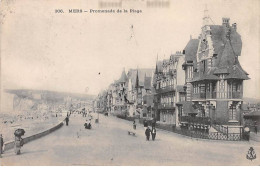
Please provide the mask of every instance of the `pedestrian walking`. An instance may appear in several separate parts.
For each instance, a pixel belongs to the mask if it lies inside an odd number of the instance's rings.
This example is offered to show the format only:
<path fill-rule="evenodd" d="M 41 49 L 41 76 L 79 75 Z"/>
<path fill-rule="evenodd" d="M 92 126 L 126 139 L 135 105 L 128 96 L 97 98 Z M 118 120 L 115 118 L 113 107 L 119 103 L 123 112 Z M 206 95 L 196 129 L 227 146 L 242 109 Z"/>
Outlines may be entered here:
<path fill-rule="evenodd" d="M 17 155 L 21 154 L 21 147 L 22 147 L 24 143 L 22 137 L 16 136 L 15 139 L 15 152 Z"/>
<path fill-rule="evenodd" d="M 152 132 L 151 130 L 152 137 L 153 142 L 154 141 L 156 136 L 156 131 L 155 127 L 152 127 Z"/>
<path fill-rule="evenodd" d="M 146 139 L 148 142 L 150 138 L 150 135 L 151 131 L 149 127 L 147 127 L 145 131 Z"/>
<path fill-rule="evenodd" d="M 133 122 L 133 129 L 136 130 L 136 128 L 135 119 Z"/>
<path fill-rule="evenodd" d="M 2 157 L 1 154 L 3 154 L 3 146 L 4 144 L 2 134 L 0 134 L 0 147 L 1 145 L 0 150 L 0 159 Z"/>
<path fill-rule="evenodd" d="M 255 130 L 256 135 L 257 133 L 257 121 L 255 121 L 254 124 Z"/>
<path fill-rule="evenodd" d="M 68 116 L 65 118 L 66 124 L 67 127 L 69 122 L 69 117 Z"/>
<path fill-rule="evenodd" d="M 19 155 L 20 153 L 21 155 L 21 148 L 24 144 L 24 142 L 22 138 L 22 137 L 25 133 L 24 129 L 17 129 L 14 133 L 15 137 L 15 141 L 14 146 L 15 154 Z"/>

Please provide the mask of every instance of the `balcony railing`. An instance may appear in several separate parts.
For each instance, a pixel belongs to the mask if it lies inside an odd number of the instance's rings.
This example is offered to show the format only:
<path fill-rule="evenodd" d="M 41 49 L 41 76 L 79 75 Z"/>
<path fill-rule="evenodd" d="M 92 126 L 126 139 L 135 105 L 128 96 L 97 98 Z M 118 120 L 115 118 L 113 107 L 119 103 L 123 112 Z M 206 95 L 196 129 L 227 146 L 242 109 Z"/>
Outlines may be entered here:
<path fill-rule="evenodd" d="M 212 92 L 210 93 L 211 92 L 206 92 L 206 99 L 216 99 L 216 92 Z"/>
<path fill-rule="evenodd" d="M 158 109 L 174 109 L 175 107 L 173 102 L 169 103 L 159 103 L 158 105 Z"/>
<path fill-rule="evenodd" d="M 167 86 L 162 88 L 156 89 L 156 93 L 164 93 L 171 92 L 175 91 L 175 89 L 173 85 L 171 86 Z"/>
<path fill-rule="evenodd" d="M 193 99 L 206 99 L 206 93 L 193 93 Z"/>
<path fill-rule="evenodd" d="M 189 124 L 195 124 L 206 125 L 210 125 L 211 122 L 209 117 L 197 117 L 185 116 L 181 116 L 180 119 L 181 122 L 185 122 Z"/>
<path fill-rule="evenodd" d="M 228 94 L 228 98 L 231 99 L 242 99 L 243 94 L 241 93 L 243 92 L 229 92 Z"/>

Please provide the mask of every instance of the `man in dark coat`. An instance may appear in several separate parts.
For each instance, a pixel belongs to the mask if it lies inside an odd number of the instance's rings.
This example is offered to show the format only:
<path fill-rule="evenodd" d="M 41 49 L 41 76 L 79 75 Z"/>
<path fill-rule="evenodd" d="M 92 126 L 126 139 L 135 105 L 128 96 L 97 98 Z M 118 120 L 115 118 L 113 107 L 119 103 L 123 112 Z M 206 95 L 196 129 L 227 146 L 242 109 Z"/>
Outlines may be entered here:
<path fill-rule="evenodd" d="M 152 132 L 151 130 L 152 137 L 153 142 L 154 141 L 156 136 L 156 131 L 155 127 L 152 127 Z"/>
<path fill-rule="evenodd" d="M 151 131 L 149 127 L 147 127 L 146 131 L 145 129 L 146 140 L 149 141 L 150 137 L 150 133 Z"/>
<path fill-rule="evenodd" d="M 66 124 L 67 127 L 69 122 L 69 117 L 68 116 L 65 118 Z"/>
<path fill-rule="evenodd" d="M 147 127 L 148 125 L 148 123 L 145 119 L 144 121 L 144 127 Z"/>

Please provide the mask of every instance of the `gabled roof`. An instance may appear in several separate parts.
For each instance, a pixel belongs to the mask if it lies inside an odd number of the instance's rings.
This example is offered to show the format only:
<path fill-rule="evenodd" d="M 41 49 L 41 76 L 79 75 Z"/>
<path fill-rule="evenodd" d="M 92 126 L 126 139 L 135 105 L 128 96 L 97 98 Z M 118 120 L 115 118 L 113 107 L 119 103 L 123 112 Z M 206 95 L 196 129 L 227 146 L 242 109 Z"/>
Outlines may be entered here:
<path fill-rule="evenodd" d="M 246 72 L 240 67 L 238 65 L 234 65 L 232 69 L 231 67 L 229 70 L 229 75 L 224 78 L 226 79 L 236 79 L 247 80 L 249 79 Z"/>
<path fill-rule="evenodd" d="M 214 75 L 214 72 L 216 68 L 213 68 L 209 69 L 206 73 L 198 72 L 194 73 L 194 77 L 192 81 L 192 82 L 206 80 L 220 80 L 220 78 L 218 76 Z"/>
<path fill-rule="evenodd" d="M 224 73 L 229 75 L 226 76 L 226 79 L 240 79 L 247 80 L 249 79 L 247 75 L 248 75 L 242 68 L 234 51 L 230 41 L 228 40 L 227 40 L 224 46 L 224 48 L 222 53 L 223 54 L 219 56 L 219 65 L 218 63 L 217 68 L 214 73 L 215 74 L 220 74 Z"/>
<path fill-rule="evenodd" d="M 213 53 L 213 57 L 212 68 L 208 71 L 204 73 L 200 72 L 201 73 L 196 73 L 195 72 L 193 81 L 206 80 L 218 80 L 219 78 L 216 74 L 227 74 L 226 79 L 240 79 L 245 80 L 249 79 L 247 75 L 248 75 L 242 68 L 237 57 L 241 55 L 242 46 L 242 42 L 241 37 L 236 31 L 233 27 L 221 25 L 209 25 L 210 29 L 210 33 L 214 50 Z M 199 53 L 199 57 L 203 56 L 201 55 L 203 54 Z"/>
<path fill-rule="evenodd" d="M 224 46 L 224 43 L 227 39 L 226 35 L 228 31 L 230 31 L 230 35 L 231 43 L 232 46 L 236 56 L 240 56 L 241 54 L 242 46 L 242 42 L 241 37 L 233 27 L 228 27 L 221 25 L 209 25 L 210 29 L 210 31 L 213 43 L 214 50 L 214 54 L 220 54 L 218 53 L 222 51 L 222 46 Z"/>
<path fill-rule="evenodd" d="M 229 40 L 226 40 L 222 54 L 219 56 L 217 57 L 219 57 L 219 61 L 218 65 L 216 65 L 219 69 L 226 68 L 234 65 L 235 63 L 236 65 L 236 57 L 235 53 L 232 48 L 231 44 Z"/>
<path fill-rule="evenodd" d="M 163 71 L 163 61 L 157 61 L 156 66 L 156 72 L 154 73 L 158 73 Z"/>
<path fill-rule="evenodd" d="M 145 77 L 144 82 L 144 88 L 147 89 L 151 90 L 151 82 L 152 78 L 150 77 Z"/>
<path fill-rule="evenodd" d="M 198 48 L 199 43 L 199 39 L 190 39 L 190 41 L 189 41 L 184 49 L 185 51 L 185 61 L 193 61 L 193 63 L 195 59 L 196 61 L 196 56 Z"/>
<path fill-rule="evenodd" d="M 140 86 L 144 86 L 145 76 L 148 77 L 152 77 L 152 75 L 154 71 L 154 69 L 138 69 L 139 87 Z M 136 85 L 137 69 L 130 69 L 128 72 L 128 78 L 131 79 L 133 87 L 137 86 Z"/>
<path fill-rule="evenodd" d="M 117 82 L 118 83 L 125 83 L 127 80 L 127 76 L 125 72 L 125 70 L 123 70 L 123 71 L 120 78 Z"/>

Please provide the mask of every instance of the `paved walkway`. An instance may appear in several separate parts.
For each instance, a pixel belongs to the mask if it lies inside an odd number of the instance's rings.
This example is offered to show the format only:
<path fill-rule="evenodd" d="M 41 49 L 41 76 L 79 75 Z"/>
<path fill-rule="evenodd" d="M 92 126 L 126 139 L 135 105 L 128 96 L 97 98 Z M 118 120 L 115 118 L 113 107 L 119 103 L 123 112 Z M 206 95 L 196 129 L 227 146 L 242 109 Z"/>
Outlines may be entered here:
<path fill-rule="evenodd" d="M 239 142 L 199 140 L 186 137 L 170 132 L 157 129 L 157 137 L 155 141 L 145 141 L 144 128 L 140 125 L 137 126 L 137 136 L 135 137 L 127 134 L 127 131 L 132 128 L 132 122 L 126 121 L 112 116 L 107 117 L 100 115 L 100 124 L 93 124 L 93 129 L 89 130 L 84 129 L 84 124 L 85 118 L 78 116 L 75 117 L 71 116 L 69 126 L 64 126 L 60 129 L 40 139 L 36 140 L 24 145 L 22 149 L 22 154 L 18 156 L 14 154 L 13 150 L 7 151 L 0 160 L 0 165 L 260 165 L 259 157 L 260 153 L 260 145 L 256 142 Z M 246 159 L 247 152 L 251 145 L 254 148 L 257 155 L 257 159 L 252 161 Z"/>

